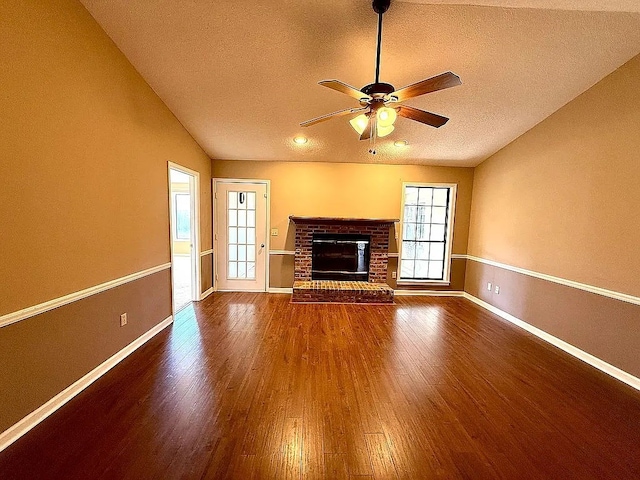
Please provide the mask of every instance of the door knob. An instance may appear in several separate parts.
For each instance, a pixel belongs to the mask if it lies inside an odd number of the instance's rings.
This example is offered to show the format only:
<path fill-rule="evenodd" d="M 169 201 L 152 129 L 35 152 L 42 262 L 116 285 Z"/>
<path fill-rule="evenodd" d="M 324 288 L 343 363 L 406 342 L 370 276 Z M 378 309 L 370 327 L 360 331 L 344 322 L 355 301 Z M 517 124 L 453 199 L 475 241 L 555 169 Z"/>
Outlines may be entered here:
<path fill-rule="evenodd" d="M 265 246 L 264 242 L 262 245 L 261 243 L 261 248 L 264 248 Z"/>

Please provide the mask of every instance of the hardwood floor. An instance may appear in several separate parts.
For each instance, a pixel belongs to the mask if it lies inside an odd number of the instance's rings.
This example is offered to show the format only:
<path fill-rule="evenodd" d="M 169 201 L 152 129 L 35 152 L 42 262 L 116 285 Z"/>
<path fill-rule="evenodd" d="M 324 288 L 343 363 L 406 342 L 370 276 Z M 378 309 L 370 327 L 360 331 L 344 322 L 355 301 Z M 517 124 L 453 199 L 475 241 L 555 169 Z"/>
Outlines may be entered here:
<path fill-rule="evenodd" d="M 399 297 L 394 305 L 293 305 L 287 295 L 218 293 L 180 313 L 172 328 L 165 330 L 0 455 L 0 479 L 210 479 L 221 478 L 256 479 L 319 478 L 384 479 L 388 478 L 621 479 L 640 478 L 640 393 L 460 298 Z"/>

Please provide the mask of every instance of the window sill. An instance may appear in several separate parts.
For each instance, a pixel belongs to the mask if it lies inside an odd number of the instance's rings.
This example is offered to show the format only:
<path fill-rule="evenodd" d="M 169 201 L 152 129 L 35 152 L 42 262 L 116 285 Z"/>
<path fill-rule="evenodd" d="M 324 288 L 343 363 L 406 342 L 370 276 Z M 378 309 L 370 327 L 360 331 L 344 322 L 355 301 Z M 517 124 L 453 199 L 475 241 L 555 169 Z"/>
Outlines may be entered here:
<path fill-rule="evenodd" d="M 450 286 L 450 280 L 437 281 L 433 280 L 404 280 L 398 280 L 397 283 L 398 286 L 430 286 L 428 285 L 437 286 Z"/>

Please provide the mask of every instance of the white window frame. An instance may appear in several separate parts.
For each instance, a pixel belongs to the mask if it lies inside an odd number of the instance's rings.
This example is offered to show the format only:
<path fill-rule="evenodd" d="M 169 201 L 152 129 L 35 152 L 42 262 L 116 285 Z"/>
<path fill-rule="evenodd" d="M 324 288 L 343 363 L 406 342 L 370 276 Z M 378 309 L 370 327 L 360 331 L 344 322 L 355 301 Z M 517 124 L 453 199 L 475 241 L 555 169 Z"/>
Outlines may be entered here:
<path fill-rule="evenodd" d="M 398 245 L 398 261 L 396 277 L 398 285 L 450 285 L 451 263 L 456 204 L 457 196 L 457 184 L 449 183 L 431 183 L 403 182 L 401 193 L 401 208 Z M 407 187 L 417 187 L 446 188 L 450 189 L 450 196 L 447 227 L 446 232 L 444 271 L 443 280 L 423 280 L 401 279 L 402 250 L 403 240 L 404 219 L 405 205 L 405 193 Z"/>

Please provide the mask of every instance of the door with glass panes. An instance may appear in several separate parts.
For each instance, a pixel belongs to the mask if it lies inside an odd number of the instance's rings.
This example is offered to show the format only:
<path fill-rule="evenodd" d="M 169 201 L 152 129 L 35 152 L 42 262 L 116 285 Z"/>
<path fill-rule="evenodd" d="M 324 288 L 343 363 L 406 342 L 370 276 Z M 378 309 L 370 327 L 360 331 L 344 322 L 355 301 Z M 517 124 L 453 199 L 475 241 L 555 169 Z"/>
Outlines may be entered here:
<path fill-rule="evenodd" d="M 216 277 L 217 289 L 223 291 L 266 291 L 266 264 L 268 253 L 266 249 L 266 222 L 267 188 L 266 183 L 227 182 L 219 180 L 215 182 L 215 200 L 216 216 L 215 220 L 216 246 Z"/>

